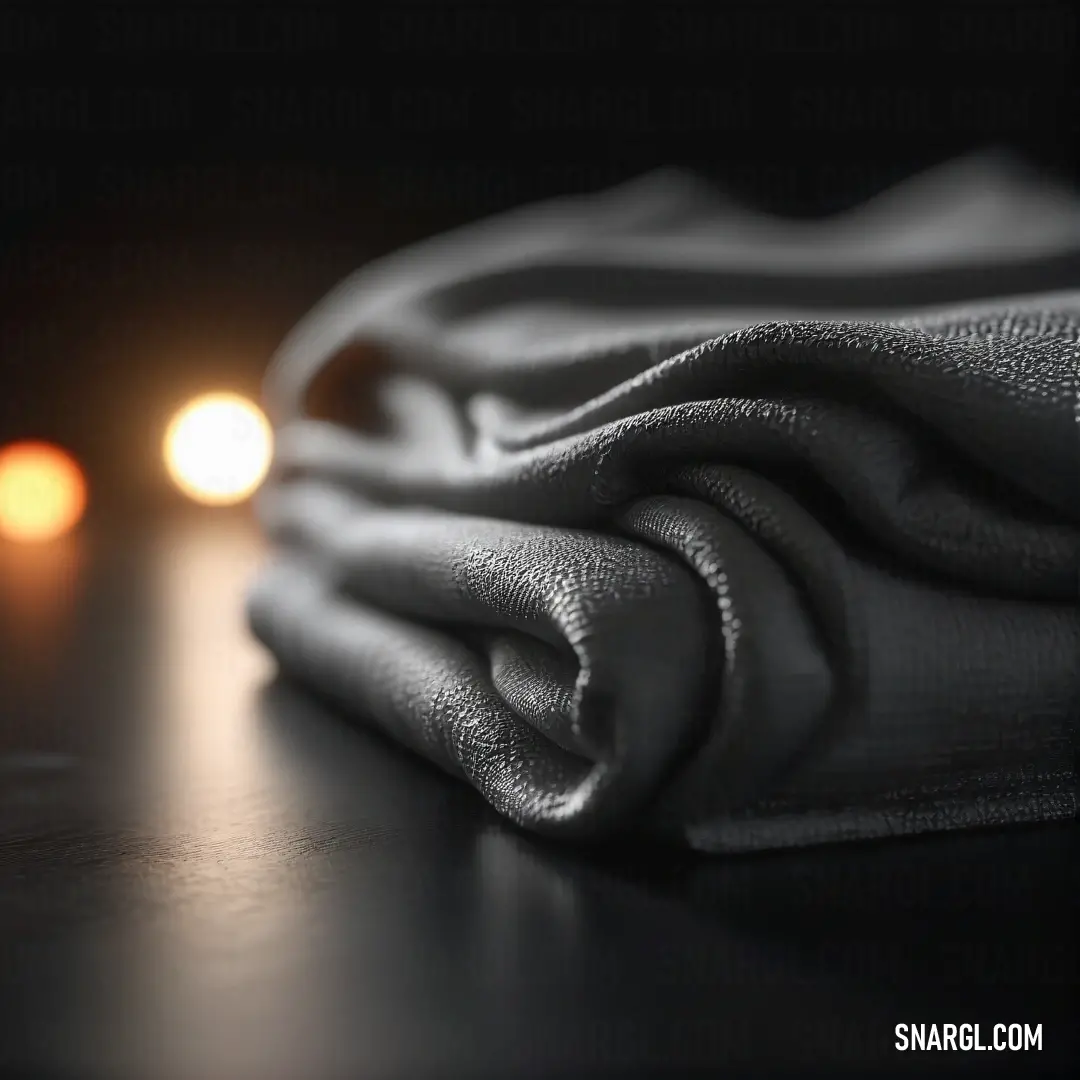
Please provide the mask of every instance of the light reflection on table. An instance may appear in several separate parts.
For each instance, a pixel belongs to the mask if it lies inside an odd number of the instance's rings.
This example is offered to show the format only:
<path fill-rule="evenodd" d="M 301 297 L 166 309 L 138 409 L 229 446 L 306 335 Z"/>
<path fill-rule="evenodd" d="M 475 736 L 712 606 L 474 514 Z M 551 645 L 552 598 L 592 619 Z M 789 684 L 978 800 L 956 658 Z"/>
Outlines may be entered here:
<path fill-rule="evenodd" d="M 49 753 L 60 733 L 47 731 L 49 695 L 54 690 L 66 648 L 71 640 L 73 618 L 86 559 L 84 537 L 77 532 L 45 543 L 22 543 L 0 540 L 0 682 L 5 692 L 0 706 L 6 719 L 6 739 L 16 738 L 24 742 L 24 748 L 38 754 Z"/>

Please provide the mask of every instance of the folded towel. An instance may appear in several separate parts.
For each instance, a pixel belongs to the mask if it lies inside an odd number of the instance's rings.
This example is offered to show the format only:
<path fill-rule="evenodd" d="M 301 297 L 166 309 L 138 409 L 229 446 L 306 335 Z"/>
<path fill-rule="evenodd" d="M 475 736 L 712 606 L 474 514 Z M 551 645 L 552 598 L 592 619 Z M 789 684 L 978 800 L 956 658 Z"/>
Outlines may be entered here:
<path fill-rule="evenodd" d="M 533 831 L 582 839 L 628 829 L 717 852 L 1071 817 L 1077 810 L 1076 753 L 1080 706 L 1080 290 L 1080 202 L 1005 158 L 979 157 L 940 168 L 826 222 L 785 222 L 735 206 L 697 178 L 668 170 L 604 193 L 554 200 L 466 227 L 370 265 L 332 292 L 286 340 L 269 373 L 266 397 L 277 431 L 274 466 L 257 507 L 276 549 L 249 596 L 249 622 L 285 672 L 477 788 L 498 811 Z"/>

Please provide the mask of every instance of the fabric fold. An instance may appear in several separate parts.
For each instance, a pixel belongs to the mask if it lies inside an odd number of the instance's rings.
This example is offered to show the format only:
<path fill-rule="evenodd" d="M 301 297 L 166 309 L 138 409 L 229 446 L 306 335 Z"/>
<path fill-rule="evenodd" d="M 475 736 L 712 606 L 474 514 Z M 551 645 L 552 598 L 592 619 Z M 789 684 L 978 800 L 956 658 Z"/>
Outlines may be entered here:
<path fill-rule="evenodd" d="M 250 624 L 286 672 L 475 787 L 499 812 L 535 831 L 582 839 L 641 829 L 705 850 L 729 851 L 1073 816 L 1077 806 L 1076 750 L 1080 711 L 1080 207 L 1057 187 L 993 156 L 946 166 L 837 219 L 796 225 L 740 210 L 688 175 L 666 172 L 609 192 L 534 206 L 446 235 L 367 267 L 333 292 L 285 341 L 268 375 L 267 398 L 276 427 L 275 462 L 258 510 L 278 554 L 251 590 Z"/>

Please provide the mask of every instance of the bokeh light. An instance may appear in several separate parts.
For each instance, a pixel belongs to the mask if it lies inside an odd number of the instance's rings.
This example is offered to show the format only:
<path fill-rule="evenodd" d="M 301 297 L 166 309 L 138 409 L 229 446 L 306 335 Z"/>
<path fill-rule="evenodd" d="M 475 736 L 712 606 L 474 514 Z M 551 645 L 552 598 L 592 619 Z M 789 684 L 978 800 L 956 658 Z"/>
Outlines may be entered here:
<path fill-rule="evenodd" d="M 87 484 L 81 468 L 69 454 L 57 446 L 42 441 L 21 441 L 0 450 L 0 534 L 8 539 L 25 542 L 45 541 L 57 538 L 71 530 L 83 516 L 87 501 Z"/>
<path fill-rule="evenodd" d="M 175 415 L 166 431 L 163 449 L 166 466 L 172 480 L 185 495 L 205 505 L 226 505 L 240 502 L 249 497 L 260 485 L 268 472 L 272 450 L 272 431 L 269 423 L 257 405 L 237 394 L 222 392 L 206 394 L 192 400 Z"/>

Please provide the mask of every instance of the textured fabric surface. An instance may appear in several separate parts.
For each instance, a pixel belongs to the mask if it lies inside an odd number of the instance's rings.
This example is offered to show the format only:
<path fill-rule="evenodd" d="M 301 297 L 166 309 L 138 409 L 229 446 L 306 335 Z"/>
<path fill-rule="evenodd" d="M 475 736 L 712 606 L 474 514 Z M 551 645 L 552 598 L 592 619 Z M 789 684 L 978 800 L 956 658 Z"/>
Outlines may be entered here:
<path fill-rule="evenodd" d="M 1080 696 L 1080 409 L 1080 208 L 1071 195 L 1003 159 L 981 157 L 944 166 L 833 220 L 783 223 L 732 205 L 698 179 L 667 171 L 601 194 L 555 200 L 472 225 L 368 266 L 329 295 L 282 344 L 266 389 L 277 432 L 274 466 L 258 507 L 277 552 L 250 592 L 250 625 L 286 672 L 475 787 L 499 811 L 525 827 L 569 839 L 640 829 L 708 851 L 732 851 L 1074 816 Z"/>

